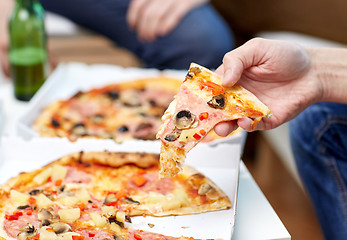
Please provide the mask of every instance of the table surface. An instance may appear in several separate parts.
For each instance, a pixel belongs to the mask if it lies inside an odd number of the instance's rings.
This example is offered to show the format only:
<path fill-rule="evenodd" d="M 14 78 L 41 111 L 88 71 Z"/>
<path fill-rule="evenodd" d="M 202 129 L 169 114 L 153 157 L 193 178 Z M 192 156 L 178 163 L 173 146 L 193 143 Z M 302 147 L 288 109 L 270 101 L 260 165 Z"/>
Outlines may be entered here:
<path fill-rule="evenodd" d="M 291 238 L 288 232 L 279 218 L 257 185 L 244 164 L 241 160 L 239 182 L 238 197 L 236 213 L 236 222 L 233 236 L 233 240 L 248 240 L 277 239 L 286 240 Z M 16 136 L 16 123 L 18 118 L 25 109 L 26 109 L 27 103 L 16 100 L 13 95 L 13 87 L 11 81 L 3 76 L 0 71 L 0 135 L 11 137 Z"/>

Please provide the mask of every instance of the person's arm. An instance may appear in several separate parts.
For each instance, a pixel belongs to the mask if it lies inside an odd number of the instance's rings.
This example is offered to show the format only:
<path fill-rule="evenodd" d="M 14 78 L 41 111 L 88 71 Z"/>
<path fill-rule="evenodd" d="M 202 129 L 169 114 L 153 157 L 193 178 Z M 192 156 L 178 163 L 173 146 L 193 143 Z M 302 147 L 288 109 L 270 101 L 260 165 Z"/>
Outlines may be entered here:
<path fill-rule="evenodd" d="M 343 103 L 347 104 L 347 49 L 341 48 L 310 48 L 306 50 L 312 60 L 311 73 L 311 77 L 317 79 L 321 82 L 323 91 L 320 101 L 324 101 L 333 102 Z"/>
<path fill-rule="evenodd" d="M 263 119 L 254 130 L 266 130 L 274 128 L 292 119 L 311 104 L 321 101 L 331 101 L 343 103 L 347 103 L 347 50 L 334 48 L 304 48 L 296 44 L 290 42 L 261 39 L 257 38 L 251 40 L 242 46 L 226 54 L 223 60 L 223 64 L 215 71 L 224 76 L 224 86 L 232 86 L 236 82 L 252 92 L 271 109 L 273 113 L 272 117 Z M 251 119 L 243 118 L 235 122 L 226 122 L 217 125 L 215 129 L 216 133 L 223 136 L 234 130 L 237 125 L 246 130 L 251 131 L 250 125 Z"/>
<path fill-rule="evenodd" d="M 7 57 L 8 43 L 8 21 L 14 5 L 14 1 L 12 0 L 2 0 L 4 1 L 0 1 L 0 60 L 1 68 L 3 72 L 6 76 L 9 76 L 9 65 Z"/>
<path fill-rule="evenodd" d="M 207 2 L 209 0 L 131 0 L 127 14 L 127 19 L 129 26 L 137 32 L 140 39 L 146 41 L 153 41 L 157 38 L 165 35 L 172 31 L 178 24 L 183 17 L 191 10 Z"/>

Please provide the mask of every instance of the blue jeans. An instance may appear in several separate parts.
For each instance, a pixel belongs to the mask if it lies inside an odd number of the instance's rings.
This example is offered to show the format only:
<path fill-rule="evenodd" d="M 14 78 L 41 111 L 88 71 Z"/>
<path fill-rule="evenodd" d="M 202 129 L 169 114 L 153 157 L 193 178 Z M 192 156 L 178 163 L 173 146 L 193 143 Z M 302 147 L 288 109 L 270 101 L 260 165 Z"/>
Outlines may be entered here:
<path fill-rule="evenodd" d="M 188 69 L 190 62 L 195 62 L 210 68 L 216 68 L 222 63 L 223 55 L 234 47 L 234 40 L 230 30 L 227 25 L 210 4 L 203 5 L 194 9 L 185 16 L 174 30 L 167 35 L 159 38 L 153 42 L 140 42 L 135 31 L 130 30 L 126 21 L 126 14 L 130 0 L 40 0 L 46 10 L 59 14 L 84 27 L 94 31 L 107 37 L 116 43 L 116 44 L 129 50 L 139 57 L 144 62 L 147 67 L 152 67 L 160 69 Z"/>
<path fill-rule="evenodd" d="M 326 239 L 347 240 L 347 105 L 335 103 L 318 103 L 310 107 L 303 112 L 295 119 L 290 122 L 290 131 L 292 147 L 298 170 L 311 199 L 316 213 Z"/>

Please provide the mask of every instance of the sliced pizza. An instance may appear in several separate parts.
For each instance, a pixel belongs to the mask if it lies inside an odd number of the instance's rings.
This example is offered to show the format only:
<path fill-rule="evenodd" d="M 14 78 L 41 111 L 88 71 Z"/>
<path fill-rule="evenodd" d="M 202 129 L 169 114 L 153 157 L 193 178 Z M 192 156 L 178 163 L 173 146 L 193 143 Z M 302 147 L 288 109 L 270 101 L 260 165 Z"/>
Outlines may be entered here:
<path fill-rule="evenodd" d="M 63 239 L 74 240 L 93 239 L 142 240 L 165 239 L 169 240 L 180 239 L 194 239 L 182 237 L 169 237 L 159 234 L 133 229 L 131 223 L 131 216 L 162 216 L 194 214 L 231 208 L 231 202 L 221 189 L 209 179 L 192 168 L 187 166 L 182 175 L 170 178 L 159 179 L 159 155 L 147 153 L 130 153 L 106 152 L 82 152 L 68 155 L 40 169 L 22 174 L 9 180 L 0 187 L 0 238 L 11 239 Z"/>
<path fill-rule="evenodd" d="M 165 112 L 162 118 L 162 123 L 157 134 L 157 138 L 160 138 L 162 142 L 160 156 L 160 162 L 161 166 L 160 173 L 161 177 L 173 176 L 180 172 L 187 153 L 209 133 L 217 123 L 224 121 L 228 121 L 246 117 L 253 119 L 253 128 L 264 117 L 271 117 L 271 110 L 265 105 L 255 96 L 250 92 L 237 84 L 229 88 L 222 86 L 223 78 L 209 70 L 197 64 L 192 63 L 184 81 L 180 87 L 179 91 Z"/>

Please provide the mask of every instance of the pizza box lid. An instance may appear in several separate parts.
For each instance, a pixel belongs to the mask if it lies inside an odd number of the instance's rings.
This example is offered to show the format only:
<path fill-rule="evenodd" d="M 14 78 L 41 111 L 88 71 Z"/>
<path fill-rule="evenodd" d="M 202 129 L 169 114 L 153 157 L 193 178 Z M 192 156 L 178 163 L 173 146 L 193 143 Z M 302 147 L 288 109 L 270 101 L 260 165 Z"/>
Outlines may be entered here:
<path fill-rule="evenodd" d="M 57 68 L 50 76 L 28 104 L 25 111 L 20 116 L 17 123 L 17 134 L 25 139 L 29 139 L 35 137 L 40 137 L 39 134 L 32 130 L 31 126 L 44 107 L 55 101 L 60 100 L 67 99 L 74 95 L 79 91 L 86 91 L 95 88 L 103 87 L 108 84 L 136 80 L 134 79 L 153 77 L 163 75 L 183 80 L 186 74 L 187 70 L 168 70 L 160 71 L 156 69 L 130 68 L 123 68 L 119 66 L 102 64 L 88 65 L 81 63 L 62 63 Z M 240 131 L 239 133 L 231 135 L 230 137 L 218 139 L 209 144 L 214 145 L 225 142 L 234 143 L 239 143 L 243 144 L 246 138 L 246 131 Z"/>
<path fill-rule="evenodd" d="M 220 144 L 213 146 L 206 144 L 201 144 L 188 153 L 186 163 L 195 168 L 204 174 L 217 184 L 229 197 L 232 203 L 232 209 L 205 213 L 182 216 L 156 217 L 133 217 L 130 227 L 158 233 L 170 236 L 186 236 L 203 239 L 210 239 L 210 238 L 230 240 L 235 226 L 236 205 L 238 186 L 241 144 Z M 160 150 L 160 142 L 150 143 L 147 141 L 128 141 L 121 144 L 114 144 L 113 140 L 81 139 L 72 143 L 63 138 L 33 138 L 27 141 L 23 139 L 14 137 L 10 138 L 3 138 L 2 144 L 3 148 L 2 154 L 3 162 L 0 166 L 0 184 L 21 172 L 34 170 L 69 153 L 84 151 L 102 151 L 107 150 L 111 151 L 134 152 L 151 152 L 158 153 Z M 148 224 L 155 224 L 152 229 Z"/>

